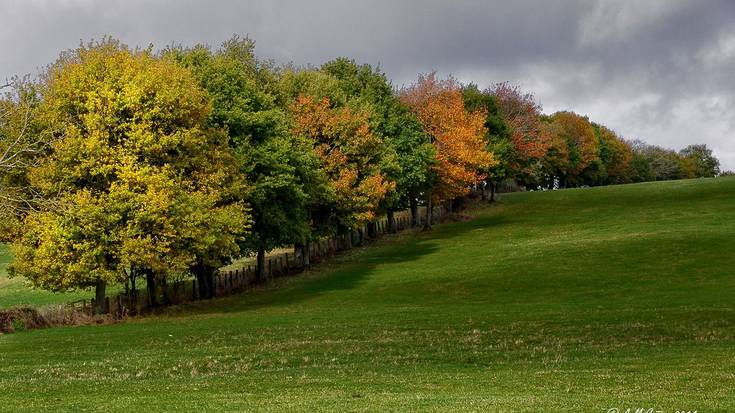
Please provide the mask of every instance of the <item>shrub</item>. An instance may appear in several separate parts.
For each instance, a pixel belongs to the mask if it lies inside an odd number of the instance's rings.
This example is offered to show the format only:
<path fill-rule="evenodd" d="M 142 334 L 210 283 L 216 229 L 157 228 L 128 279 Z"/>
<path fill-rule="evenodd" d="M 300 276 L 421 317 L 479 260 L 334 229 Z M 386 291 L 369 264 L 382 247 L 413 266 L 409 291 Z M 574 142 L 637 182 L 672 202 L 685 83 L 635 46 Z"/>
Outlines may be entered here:
<path fill-rule="evenodd" d="M 97 322 L 106 320 L 107 316 L 93 316 L 88 313 L 67 305 L 60 304 L 56 305 L 50 305 L 40 308 L 39 311 L 43 317 L 47 322 L 49 326 L 75 326 L 79 325 L 92 324 Z"/>
<path fill-rule="evenodd" d="M 27 307 L 18 307 L 0 311 L 0 332 L 5 333 L 10 333 L 23 330 L 47 327 L 49 325 L 44 318 L 35 307 L 25 306 Z"/>
<path fill-rule="evenodd" d="M 93 316 L 87 313 L 66 305 L 50 305 L 38 308 L 29 306 L 17 307 L 4 310 L 0 310 L 0 333 L 10 333 L 33 329 L 60 326 L 75 326 L 80 325 L 111 322 L 113 320 L 108 316 L 101 315 Z"/>

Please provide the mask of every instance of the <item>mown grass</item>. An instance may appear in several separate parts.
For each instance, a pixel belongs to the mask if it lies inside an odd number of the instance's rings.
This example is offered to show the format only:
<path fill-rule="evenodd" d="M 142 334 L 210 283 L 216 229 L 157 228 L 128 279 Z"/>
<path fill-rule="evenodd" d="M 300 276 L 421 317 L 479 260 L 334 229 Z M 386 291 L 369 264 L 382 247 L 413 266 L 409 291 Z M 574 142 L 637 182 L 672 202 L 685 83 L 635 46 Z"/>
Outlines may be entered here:
<path fill-rule="evenodd" d="M 138 411 L 155 412 L 178 411 L 391 411 L 604 412 L 611 408 L 651 408 L 663 411 L 735 412 L 735 253 L 735 179 L 711 179 L 505 195 L 499 204 L 472 211 L 475 220 L 441 225 L 429 233 L 408 233 L 382 240 L 370 248 L 355 250 L 305 276 L 280 280 L 275 284 L 244 295 L 172 310 L 169 314 L 115 325 L 49 329 L 0 336 L 0 411 Z"/>

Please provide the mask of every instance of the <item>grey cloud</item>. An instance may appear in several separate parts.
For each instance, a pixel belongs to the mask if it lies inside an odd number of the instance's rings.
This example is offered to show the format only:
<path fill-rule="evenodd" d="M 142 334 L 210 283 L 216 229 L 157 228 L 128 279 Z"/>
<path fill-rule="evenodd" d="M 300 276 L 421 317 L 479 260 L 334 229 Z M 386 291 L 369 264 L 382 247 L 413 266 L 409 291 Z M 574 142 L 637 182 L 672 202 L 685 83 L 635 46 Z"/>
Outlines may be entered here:
<path fill-rule="evenodd" d="M 483 85 L 508 79 L 535 93 L 547 111 L 568 109 L 585 114 L 627 136 L 678 149 L 689 143 L 704 142 L 712 147 L 728 169 L 735 169 L 735 22 L 735 3 L 731 0 L 604 0 L 441 1 L 437 0 L 393 1 L 383 0 L 351 2 L 335 0 L 299 1 L 274 0 L 252 1 L 182 1 L 3 0 L 0 18 L 0 78 L 15 74 L 32 72 L 53 60 L 60 50 L 76 46 L 81 41 L 110 34 L 129 44 L 165 46 L 173 42 L 218 44 L 234 33 L 247 34 L 256 40 L 258 54 L 282 63 L 317 64 L 337 56 L 348 56 L 362 62 L 380 64 L 398 86 L 413 80 L 417 73 L 434 70 Z"/>

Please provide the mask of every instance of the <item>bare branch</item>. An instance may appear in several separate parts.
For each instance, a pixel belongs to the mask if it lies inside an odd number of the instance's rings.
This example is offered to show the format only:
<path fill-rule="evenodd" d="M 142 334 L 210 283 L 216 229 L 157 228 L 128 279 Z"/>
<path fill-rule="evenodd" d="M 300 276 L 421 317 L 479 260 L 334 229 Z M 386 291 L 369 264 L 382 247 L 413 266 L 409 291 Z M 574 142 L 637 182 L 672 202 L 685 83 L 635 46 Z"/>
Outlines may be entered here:
<path fill-rule="evenodd" d="M 29 186 L 23 184 L 26 171 L 31 167 L 36 166 L 48 145 L 46 139 L 33 131 L 33 119 L 36 100 L 30 85 L 23 80 L 16 79 L 5 85 L 0 85 L 0 89 L 10 87 L 0 98 L 0 216 L 19 216 L 34 210 L 38 210 L 43 201 L 42 195 Z"/>

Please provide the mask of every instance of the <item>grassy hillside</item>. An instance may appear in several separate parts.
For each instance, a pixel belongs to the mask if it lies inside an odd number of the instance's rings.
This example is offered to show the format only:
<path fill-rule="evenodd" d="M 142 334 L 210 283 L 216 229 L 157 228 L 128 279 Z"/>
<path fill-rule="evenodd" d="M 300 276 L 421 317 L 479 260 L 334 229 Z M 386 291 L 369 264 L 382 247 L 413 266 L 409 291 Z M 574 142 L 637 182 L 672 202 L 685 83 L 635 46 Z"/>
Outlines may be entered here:
<path fill-rule="evenodd" d="M 11 259 L 9 248 L 0 243 L 0 309 L 23 304 L 41 305 L 48 304 L 57 304 L 64 303 L 84 298 L 89 299 L 93 294 L 89 292 L 79 291 L 81 292 L 56 293 L 35 289 L 29 286 L 24 280 L 16 278 L 8 278 L 6 268 Z"/>
<path fill-rule="evenodd" d="M 735 255 L 732 248 L 735 231 L 735 179 L 712 179 L 506 195 L 498 205 L 475 210 L 475 220 L 438 226 L 432 233 L 403 234 L 354 252 L 306 276 L 278 281 L 278 286 L 185 309 L 169 315 L 115 325 L 40 330 L 0 337 L 0 411 L 203 411 L 381 411 L 604 412 L 611 408 L 642 408 L 665 411 L 735 412 Z"/>

